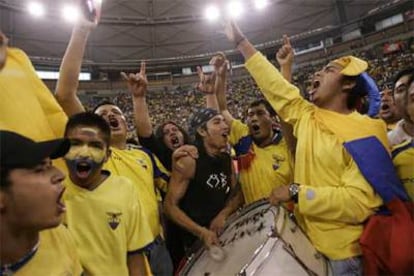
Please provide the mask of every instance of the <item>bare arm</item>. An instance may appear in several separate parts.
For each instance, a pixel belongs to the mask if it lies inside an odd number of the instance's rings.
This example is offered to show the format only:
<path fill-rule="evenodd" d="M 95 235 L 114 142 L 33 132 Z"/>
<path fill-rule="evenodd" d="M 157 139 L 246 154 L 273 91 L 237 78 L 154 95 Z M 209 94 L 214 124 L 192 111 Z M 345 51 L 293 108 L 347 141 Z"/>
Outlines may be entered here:
<path fill-rule="evenodd" d="M 128 271 L 130 276 L 142 276 L 147 275 L 146 268 L 145 260 L 145 256 L 140 253 L 136 253 L 138 254 L 131 254 L 127 256 L 127 261 Z"/>
<path fill-rule="evenodd" d="M 215 73 L 214 73 L 210 75 L 205 74 L 202 70 L 201 67 L 197 66 L 197 73 L 199 77 L 199 82 L 197 85 L 197 89 L 203 93 L 204 93 L 206 101 L 206 107 L 218 110 L 219 109 L 216 97 L 214 94 L 214 87 Z"/>
<path fill-rule="evenodd" d="M 218 244 L 217 236 L 211 231 L 193 221 L 190 217 L 182 211 L 178 205 L 180 201 L 186 193 L 190 180 L 194 176 L 196 167 L 195 159 L 189 156 L 181 157 L 176 163 L 173 156 L 173 166 L 172 173 L 169 184 L 169 188 L 164 203 L 164 208 L 166 213 L 173 221 L 204 241 L 207 246 L 214 244 Z"/>
<path fill-rule="evenodd" d="M 148 106 L 146 102 L 146 94 L 147 90 L 148 82 L 146 75 L 146 64 L 143 60 L 141 63 L 140 73 L 126 75 L 123 71 L 121 74 L 124 79 L 127 83 L 128 89 L 132 95 L 133 103 L 135 124 L 138 137 L 151 137 L 153 130 L 149 114 Z"/>
<path fill-rule="evenodd" d="M 240 51 L 243 56 L 245 60 L 247 60 L 254 55 L 257 51 L 253 45 L 245 38 L 243 34 L 240 30 L 238 26 L 234 23 L 235 22 L 231 20 L 229 21 L 228 21 L 225 27 L 225 32 L 227 37 L 230 41 L 230 42 L 234 43 L 235 47 Z"/>
<path fill-rule="evenodd" d="M 73 29 L 71 37 L 63 58 L 59 71 L 59 77 L 56 89 L 56 99 L 63 109 L 65 113 L 69 116 L 85 111 L 77 95 L 79 80 L 78 80 L 80 72 L 87 41 L 90 33 L 98 24 L 99 18 L 95 18 L 95 22 L 91 22 L 82 17 L 80 21 Z M 100 10 L 101 8 L 100 4 L 96 4 L 96 8 Z"/>

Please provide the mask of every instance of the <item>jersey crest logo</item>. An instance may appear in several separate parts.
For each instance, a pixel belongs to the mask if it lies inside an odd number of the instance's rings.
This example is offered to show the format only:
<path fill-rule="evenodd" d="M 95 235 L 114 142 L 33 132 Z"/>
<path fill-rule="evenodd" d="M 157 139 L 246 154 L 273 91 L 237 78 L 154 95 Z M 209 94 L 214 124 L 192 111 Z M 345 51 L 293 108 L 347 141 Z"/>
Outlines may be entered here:
<path fill-rule="evenodd" d="M 108 219 L 108 223 L 112 230 L 115 230 L 118 226 L 121 221 L 121 219 L 122 213 L 119 213 L 107 212 Z"/>
<path fill-rule="evenodd" d="M 145 169 L 149 168 L 148 167 L 145 161 L 146 160 L 140 159 L 135 160 L 137 161 L 139 165 Z"/>
<path fill-rule="evenodd" d="M 284 161 L 285 161 L 285 157 L 277 154 L 273 154 L 272 156 L 273 160 L 273 165 L 272 163 L 273 170 L 277 170 L 281 165 L 280 163 Z"/>

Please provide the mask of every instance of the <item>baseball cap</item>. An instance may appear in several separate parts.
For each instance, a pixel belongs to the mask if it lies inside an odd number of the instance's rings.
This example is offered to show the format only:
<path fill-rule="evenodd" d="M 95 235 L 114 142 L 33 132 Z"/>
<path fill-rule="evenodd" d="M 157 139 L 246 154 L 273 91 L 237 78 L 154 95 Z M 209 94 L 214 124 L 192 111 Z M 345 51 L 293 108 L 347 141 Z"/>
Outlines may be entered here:
<path fill-rule="evenodd" d="M 372 117 L 377 115 L 379 111 L 381 99 L 380 98 L 380 92 L 378 88 L 374 79 L 366 72 L 368 68 L 368 63 L 363 60 L 353 56 L 344 56 L 331 62 L 339 65 L 343 67 L 341 74 L 348 76 L 356 77 L 356 84 L 352 92 L 360 96 L 368 96 L 369 107 L 368 108 L 367 115 Z"/>
<path fill-rule="evenodd" d="M 55 159 L 64 156 L 68 151 L 70 147 L 70 142 L 66 139 L 58 139 L 41 142 L 36 142 L 15 132 L 0 130 L 0 166 L 4 168 L 31 168 L 42 163 L 43 160 L 48 157 Z"/>
<path fill-rule="evenodd" d="M 368 67 L 368 63 L 365 61 L 356 57 L 352 56 L 346 56 L 342 57 L 332 61 L 332 62 L 337 64 L 343 67 L 341 74 L 348 76 L 357 76 L 361 74 L 366 71 Z"/>

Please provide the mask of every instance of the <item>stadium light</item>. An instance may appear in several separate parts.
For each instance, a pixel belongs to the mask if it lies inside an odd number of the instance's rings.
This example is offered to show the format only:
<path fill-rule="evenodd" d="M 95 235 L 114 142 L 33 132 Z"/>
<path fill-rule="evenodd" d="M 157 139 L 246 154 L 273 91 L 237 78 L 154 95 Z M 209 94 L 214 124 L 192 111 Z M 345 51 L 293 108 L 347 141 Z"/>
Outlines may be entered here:
<path fill-rule="evenodd" d="M 241 16 L 243 12 L 243 7 L 241 3 L 237 1 L 233 1 L 229 3 L 227 7 L 227 11 L 230 17 L 233 18 L 237 18 Z"/>
<path fill-rule="evenodd" d="M 79 13 L 79 9 L 72 5 L 68 4 L 67 4 L 63 6 L 62 13 L 62 17 L 68 22 L 73 23 L 77 21 L 79 17 L 80 11 Z"/>
<path fill-rule="evenodd" d="M 254 0 L 254 4 L 256 9 L 258 10 L 262 10 L 268 5 L 268 1 L 266 0 Z"/>
<path fill-rule="evenodd" d="M 205 11 L 205 16 L 208 20 L 213 21 L 217 19 L 219 17 L 220 13 L 219 9 L 215 6 L 213 5 L 211 5 L 207 7 Z"/>
<path fill-rule="evenodd" d="M 40 17 L 44 15 L 45 14 L 45 10 L 43 5 L 41 3 L 37 2 L 32 2 L 28 3 L 28 12 L 32 15 L 36 17 Z"/>

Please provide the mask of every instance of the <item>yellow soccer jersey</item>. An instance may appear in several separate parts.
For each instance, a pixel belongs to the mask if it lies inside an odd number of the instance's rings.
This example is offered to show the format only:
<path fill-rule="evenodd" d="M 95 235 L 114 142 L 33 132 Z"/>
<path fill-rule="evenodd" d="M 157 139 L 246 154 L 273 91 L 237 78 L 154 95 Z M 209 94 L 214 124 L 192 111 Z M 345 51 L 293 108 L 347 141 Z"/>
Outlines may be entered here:
<path fill-rule="evenodd" d="M 67 118 L 64 112 L 55 99 L 53 95 L 45 85 L 38 77 L 27 55 L 22 50 L 9 48 L 7 51 L 7 61 L 5 66 L 0 73 L 0 89 L 1 93 L 0 110 L 0 129 L 15 131 L 36 141 L 48 140 L 63 137 L 64 130 Z"/>
<path fill-rule="evenodd" d="M 248 127 L 239 120 L 233 120 L 231 127 L 230 138 L 230 142 L 236 151 L 238 163 L 239 175 L 239 179 L 246 204 L 265 198 L 269 197 L 272 189 L 280 185 L 286 185 L 292 183 L 293 179 L 293 164 L 291 154 L 284 139 L 280 136 L 276 138 L 274 144 L 262 148 L 257 146 L 253 141 L 249 133 Z"/>
<path fill-rule="evenodd" d="M 414 201 L 414 140 L 406 141 L 394 147 L 392 152 L 393 162 L 398 175 L 402 182 L 412 201 Z"/>
<path fill-rule="evenodd" d="M 55 228 L 44 230 L 40 232 L 40 241 L 38 249 L 34 256 L 26 264 L 16 271 L 13 275 L 18 276 L 33 276 L 56 275 L 81 276 L 82 270 L 80 262 L 73 240 L 68 231 L 63 225 L 61 225 Z"/>
<path fill-rule="evenodd" d="M 42 81 L 38 77 L 28 57 L 23 51 L 16 49 L 8 48 L 6 65 L 0 72 L 0 89 L 1 93 L 0 110 L 0 129 L 13 131 L 28 137 L 36 141 L 41 141 L 54 139 L 63 137 L 64 130 L 67 119 L 66 115 L 52 94 Z M 63 161 L 60 159 L 54 162 L 60 169 L 66 171 L 66 167 Z"/>
<path fill-rule="evenodd" d="M 67 209 L 64 221 L 74 238 L 79 254 L 82 265 L 87 275 L 128 275 L 127 260 L 127 253 L 135 253 L 143 249 L 154 240 L 145 215 L 143 214 L 137 191 L 133 184 L 125 177 L 111 175 L 95 189 L 91 191 L 82 188 L 71 183 L 70 179 L 66 179 L 65 186 L 64 201 Z"/>
<path fill-rule="evenodd" d="M 294 181 L 301 185 L 296 211 L 304 229 L 317 249 L 331 259 L 338 260 L 360 255 L 361 251 L 358 242 L 363 230 L 363 223 L 382 203 L 381 199 L 362 175 L 354 161 L 343 146 L 343 142 L 371 136 L 375 136 L 388 149 L 385 123 L 378 120 L 371 119 L 356 112 L 347 115 L 321 109 L 303 99 L 300 95 L 299 90 L 284 79 L 271 63 L 260 53 L 256 53 L 246 63 L 246 67 L 255 80 L 268 101 L 283 119 L 294 126 L 294 135 L 298 138 L 296 150 Z"/>
<path fill-rule="evenodd" d="M 155 158 L 151 160 L 150 154 L 143 150 L 143 148 L 129 145 L 127 149 L 123 150 L 112 148 L 111 147 L 112 153 L 110 158 L 104 167 L 115 175 L 125 176 L 129 178 L 137 188 L 143 208 L 143 211 L 149 220 L 149 224 L 152 232 L 155 237 L 161 233 L 160 215 L 158 205 L 157 193 L 154 185 L 164 187 L 166 190 L 166 185 L 168 182 L 168 177 L 166 169 L 162 167 L 161 163 Z"/>

